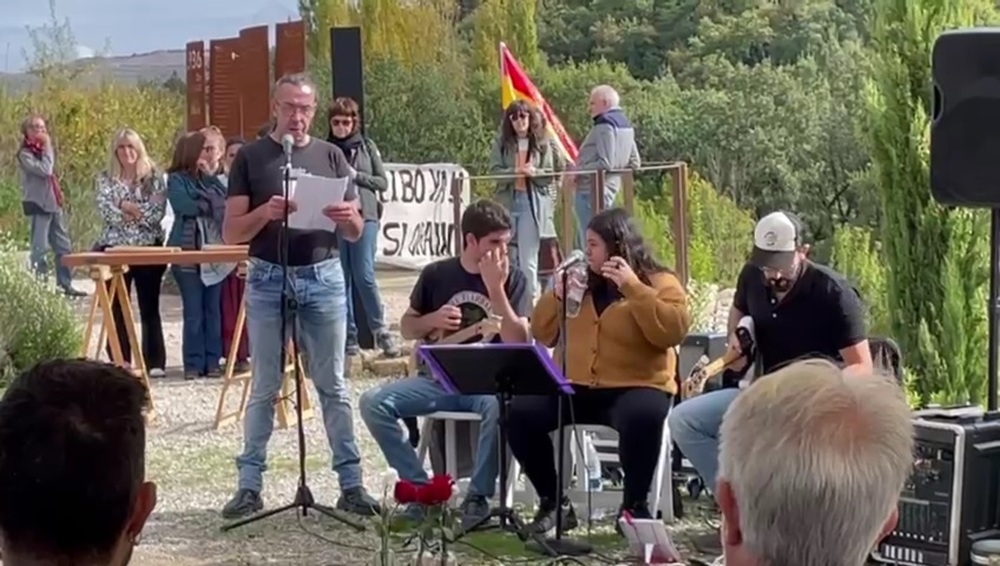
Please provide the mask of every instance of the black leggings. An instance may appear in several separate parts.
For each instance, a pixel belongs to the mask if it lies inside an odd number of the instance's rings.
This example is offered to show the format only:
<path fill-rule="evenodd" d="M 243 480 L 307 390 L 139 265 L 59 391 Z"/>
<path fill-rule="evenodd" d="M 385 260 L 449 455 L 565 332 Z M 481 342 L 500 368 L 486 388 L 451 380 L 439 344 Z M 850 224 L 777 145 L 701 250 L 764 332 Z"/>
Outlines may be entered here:
<path fill-rule="evenodd" d="M 646 502 L 658 460 L 662 428 L 672 403 L 671 395 L 661 390 L 650 388 L 591 388 L 574 385 L 575 394 L 567 397 L 572 404 L 572 412 L 567 402 L 562 409 L 563 425 L 571 424 L 574 416 L 576 424 L 604 425 L 613 428 L 619 435 L 619 456 L 624 474 L 623 504 L 629 509 Z M 561 427 L 557 421 L 557 397 L 522 396 L 514 398 L 511 405 L 508 442 L 514 456 L 519 462 L 540 497 L 552 500 L 559 494 L 553 444 L 549 434 Z"/>
<path fill-rule="evenodd" d="M 124 277 L 130 300 L 133 282 L 135 286 L 141 325 L 141 333 L 140 342 L 147 371 L 154 369 L 165 369 L 166 363 L 165 345 L 160 310 L 160 295 L 163 278 L 166 270 L 166 265 L 153 265 L 151 266 L 130 266 Z M 123 313 L 117 298 L 113 303 L 113 315 L 121 349 L 126 362 L 132 363 L 131 346 L 125 326 Z M 109 359 L 111 356 L 110 343 L 107 349 Z M 110 286 L 110 281 L 106 283 Z"/>

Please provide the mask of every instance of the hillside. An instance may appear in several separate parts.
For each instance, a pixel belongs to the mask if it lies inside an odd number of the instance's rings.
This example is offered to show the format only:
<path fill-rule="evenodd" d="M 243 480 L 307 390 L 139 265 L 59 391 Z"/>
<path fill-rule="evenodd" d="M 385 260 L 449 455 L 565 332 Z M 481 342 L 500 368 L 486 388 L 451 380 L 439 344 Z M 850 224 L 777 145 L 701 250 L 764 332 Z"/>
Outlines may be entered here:
<path fill-rule="evenodd" d="M 86 67 L 93 72 L 88 73 L 88 78 L 95 81 L 104 78 L 116 81 L 130 82 L 151 81 L 162 82 L 167 80 L 175 73 L 183 80 L 185 73 L 185 54 L 183 50 L 165 50 L 148 53 L 117 57 L 99 57 L 80 59 L 74 62 L 73 66 Z M 16 91 L 32 88 L 37 83 L 37 79 L 29 73 L 0 73 L 0 86 Z"/>

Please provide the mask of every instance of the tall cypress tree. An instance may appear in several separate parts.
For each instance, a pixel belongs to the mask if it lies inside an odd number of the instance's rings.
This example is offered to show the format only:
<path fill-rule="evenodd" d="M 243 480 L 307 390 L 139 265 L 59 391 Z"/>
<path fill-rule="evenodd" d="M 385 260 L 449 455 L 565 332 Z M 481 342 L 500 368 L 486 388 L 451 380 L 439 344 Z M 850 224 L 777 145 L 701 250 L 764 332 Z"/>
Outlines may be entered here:
<path fill-rule="evenodd" d="M 868 92 L 868 132 L 883 209 L 883 245 L 889 270 L 887 278 L 888 306 L 893 336 L 900 344 L 908 367 L 913 370 L 915 392 L 922 404 L 933 402 L 980 401 L 984 391 L 986 360 L 986 304 L 988 219 L 986 213 L 939 206 L 931 197 L 928 159 L 929 111 L 932 102 L 930 55 L 935 38 L 946 29 L 969 26 L 996 19 L 992 0 L 878 0 L 875 4 L 872 32 L 872 72 Z"/>

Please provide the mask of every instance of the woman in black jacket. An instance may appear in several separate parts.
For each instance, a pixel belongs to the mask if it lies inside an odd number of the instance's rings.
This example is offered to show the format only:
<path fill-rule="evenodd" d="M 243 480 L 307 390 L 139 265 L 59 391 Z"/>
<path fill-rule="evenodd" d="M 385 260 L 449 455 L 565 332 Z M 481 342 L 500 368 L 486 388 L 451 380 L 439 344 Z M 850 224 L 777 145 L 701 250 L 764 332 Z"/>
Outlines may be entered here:
<path fill-rule="evenodd" d="M 348 318 L 347 355 L 355 355 L 359 350 L 352 291 L 356 288 L 370 328 L 378 346 L 387 357 L 398 357 L 401 351 L 390 334 L 384 320 L 383 307 L 375 276 L 375 259 L 379 229 L 380 205 L 378 193 L 388 189 L 388 182 L 379 150 L 372 141 L 361 134 L 359 106 L 353 99 L 341 97 L 332 101 L 328 110 L 328 118 L 330 129 L 328 140 L 340 148 L 357 174 L 355 178 L 365 222 L 362 234 L 358 241 L 350 242 L 342 238 L 338 242 L 340 258 L 345 276 Z"/>

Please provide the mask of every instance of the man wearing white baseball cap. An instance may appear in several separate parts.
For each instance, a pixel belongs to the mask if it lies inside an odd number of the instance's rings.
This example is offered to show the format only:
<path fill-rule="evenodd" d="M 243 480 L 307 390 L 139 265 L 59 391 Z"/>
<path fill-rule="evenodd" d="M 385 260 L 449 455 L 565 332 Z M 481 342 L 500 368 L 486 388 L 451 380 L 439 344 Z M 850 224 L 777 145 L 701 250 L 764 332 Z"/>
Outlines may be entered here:
<path fill-rule="evenodd" d="M 756 376 L 766 375 L 794 361 L 806 358 L 826 358 L 843 367 L 845 372 L 872 373 L 872 364 L 861 298 L 855 288 L 844 276 L 830 268 L 808 260 L 809 246 L 803 242 L 803 222 L 793 213 L 778 211 L 761 218 L 754 229 L 754 247 L 750 260 L 739 275 L 728 321 L 729 348 L 740 350 L 734 332 L 743 317 L 751 317 L 753 324 L 755 358 L 749 361 L 744 356 L 730 368 L 741 372 L 752 362 Z M 739 388 L 729 387 L 700 395 L 678 404 L 669 414 L 669 425 L 673 439 L 713 492 L 718 468 L 719 427 L 726 410 L 739 393 Z"/>

